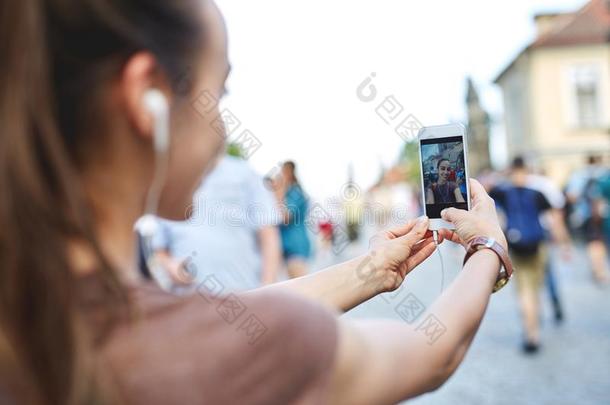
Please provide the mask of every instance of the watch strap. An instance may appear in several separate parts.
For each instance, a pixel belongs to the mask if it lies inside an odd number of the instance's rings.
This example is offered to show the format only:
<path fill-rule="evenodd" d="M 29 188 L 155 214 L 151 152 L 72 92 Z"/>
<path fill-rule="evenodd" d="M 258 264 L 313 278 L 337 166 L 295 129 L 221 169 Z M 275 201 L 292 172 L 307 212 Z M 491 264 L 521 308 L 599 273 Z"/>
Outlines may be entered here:
<path fill-rule="evenodd" d="M 464 265 L 474 253 L 482 249 L 490 249 L 497 255 L 501 263 L 501 268 L 497 279 L 492 291 L 494 292 L 498 291 L 506 285 L 512 276 L 513 272 L 513 265 L 508 253 L 495 239 L 482 236 L 474 238 L 468 243 L 464 260 Z"/>

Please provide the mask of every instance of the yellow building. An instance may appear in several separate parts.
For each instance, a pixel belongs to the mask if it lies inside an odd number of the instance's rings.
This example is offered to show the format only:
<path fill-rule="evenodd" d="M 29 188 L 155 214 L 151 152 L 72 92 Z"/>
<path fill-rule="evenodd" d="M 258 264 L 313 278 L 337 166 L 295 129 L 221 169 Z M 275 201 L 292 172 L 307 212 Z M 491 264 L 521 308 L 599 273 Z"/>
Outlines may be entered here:
<path fill-rule="evenodd" d="M 562 184 L 573 169 L 583 166 L 587 154 L 594 153 L 606 155 L 610 152 L 610 0 L 592 0 L 576 12 L 561 14 L 545 14 L 534 16 L 537 27 L 537 38 L 518 55 L 499 75 L 494 81 L 503 89 L 504 115 L 509 153 L 511 158 L 519 154 L 523 155 L 536 166 Z"/>

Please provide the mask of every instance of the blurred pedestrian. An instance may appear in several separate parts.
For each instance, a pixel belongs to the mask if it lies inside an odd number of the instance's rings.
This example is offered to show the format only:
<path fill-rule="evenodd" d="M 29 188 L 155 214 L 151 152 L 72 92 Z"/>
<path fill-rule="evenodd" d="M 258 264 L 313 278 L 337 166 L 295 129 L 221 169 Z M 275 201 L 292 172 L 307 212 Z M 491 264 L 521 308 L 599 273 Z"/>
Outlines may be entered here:
<path fill-rule="evenodd" d="M 610 172 L 606 171 L 598 180 L 593 195 L 593 218 L 602 222 L 602 226 L 604 237 L 604 241 L 606 245 L 610 240 L 610 215 L 608 215 L 608 211 L 610 204 Z M 602 270 L 603 272 L 598 279 L 598 282 L 603 285 L 608 284 L 609 277 L 608 274 L 608 268 L 607 266 Z"/>
<path fill-rule="evenodd" d="M 241 158 L 224 155 L 196 192 L 192 217 L 187 221 L 173 221 L 158 219 L 158 230 L 153 240 L 154 258 L 170 274 L 171 287 L 175 290 L 189 290 L 211 276 L 223 287 L 226 292 L 247 290 L 275 282 L 281 262 L 281 253 L 278 225 L 278 211 L 271 192 L 265 188 L 261 177 Z"/>
<path fill-rule="evenodd" d="M 513 160 L 508 181 L 493 188 L 489 195 L 495 200 L 498 207 L 502 209 L 506 218 L 505 231 L 512 259 L 517 270 L 515 274 L 524 330 L 523 350 L 527 353 L 533 353 L 538 350 L 540 341 L 539 322 L 539 292 L 543 281 L 546 258 L 546 250 L 544 244 L 545 232 L 540 219 L 541 215 L 551 209 L 550 203 L 542 193 L 528 186 L 528 172 L 523 158 L 518 157 Z"/>
<path fill-rule="evenodd" d="M 296 173 L 296 164 L 292 161 L 285 161 L 282 166 L 280 178 L 276 179 L 276 195 L 280 204 L 282 221 L 280 227 L 283 257 L 289 277 L 294 278 L 303 276 L 307 274 L 307 263 L 311 254 L 311 246 L 305 222 L 309 204 L 307 196 L 299 182 Z"/>
<path fill-rule="evenodd" d="M 572 257 L 571 240 L 564 221 L 564 209 L 566 205 L 566 200 L 564 195 L 551 179 L 543 175 L 530 174 L 527 178 L 527 186 L 542 193 L 547 199 L 551 207 L 547 216 L 543 217 L 543 225 L 546 231 L 551 234 L 552 240 L 557 241 L 562 258 L 568 260 Z M 549 293 L 555 321 L 558 323 L 562 322 L 564 318 L 564 313 L 558 286 L 557 276 L 554 267 L 554 259 L 549 255 L 545 265 L 545 284 Z"/>
<path fill-rule="evenodd" d="M 591 155 L 587 159 L 587 166 L 577 171 L 570 178 L 566 190 L 567 196 L 573 208 L 570 217 L 570 223 L 573 228 L 581 230 L 584 236 L 593 277 L 596 282 L 603 284 L 608 283 L 607 247 L 604 240 L 603 229 L 604 213 L 595 205 L 598 200 L 597 181 L 605 174 L 607 169 L 603 166 L 601 156 Z"/>

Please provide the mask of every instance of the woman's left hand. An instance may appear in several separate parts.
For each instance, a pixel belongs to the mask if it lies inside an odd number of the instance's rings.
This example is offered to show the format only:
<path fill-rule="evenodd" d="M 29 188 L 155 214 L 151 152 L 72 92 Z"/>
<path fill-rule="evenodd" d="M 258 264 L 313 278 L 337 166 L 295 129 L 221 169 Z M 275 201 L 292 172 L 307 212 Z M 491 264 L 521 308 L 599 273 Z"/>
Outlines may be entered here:
<path fill-rule="evenodd" d="M 428 231 L 429 219 L 424 216 L 411 221 L 403 226 L 379 233 L 371 239 L 367 267 L 367 282 L 375 283 L 374 287 L 378 293 L 392 291 L 400 286 L 408 273 L 430 256 L 436 248 L 431 232 Z M 444 232 L 439 232 L 438 243 L 442 242 Z"/>

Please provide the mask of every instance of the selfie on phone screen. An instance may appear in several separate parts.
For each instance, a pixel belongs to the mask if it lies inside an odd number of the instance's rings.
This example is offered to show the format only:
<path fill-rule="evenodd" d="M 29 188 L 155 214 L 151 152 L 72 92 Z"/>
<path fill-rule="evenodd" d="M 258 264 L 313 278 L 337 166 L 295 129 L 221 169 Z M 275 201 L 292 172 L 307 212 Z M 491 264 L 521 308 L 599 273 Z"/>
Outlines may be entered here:
<path fill-rule="evenodd" d="M 454 207 L 467 210 L 467 199 L 468 195 L 466 169 L 464 154 L 464 145 L 462 136 L 440 138 L 421 139 L 422 168 L 426 209 L 427 215 L 432 218 L 439 218 L 442 210 L 449 207 Z"/>

